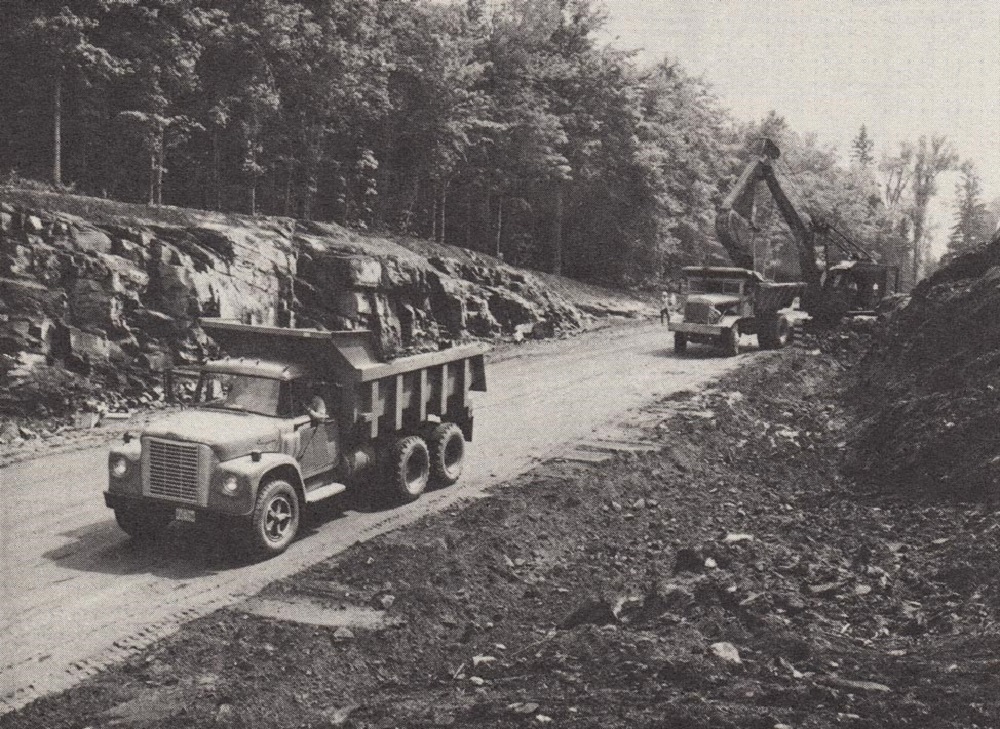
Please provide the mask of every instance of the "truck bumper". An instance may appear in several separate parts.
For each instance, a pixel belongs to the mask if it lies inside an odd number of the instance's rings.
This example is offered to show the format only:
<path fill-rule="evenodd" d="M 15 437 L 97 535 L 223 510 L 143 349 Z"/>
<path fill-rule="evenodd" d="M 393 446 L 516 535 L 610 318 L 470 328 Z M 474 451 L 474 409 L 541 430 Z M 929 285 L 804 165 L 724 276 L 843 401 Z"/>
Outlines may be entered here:
<path fill-rule="evenodd" d="M 242 515 L 225 514 L 215 511 L 192 505 L 134 496 L 105 491 L 103 494 L 106 507 L 113 509 L 153 509 L 173 512 L 175 516 L 183 521 L 189 521 L 206 522 L 215 520 L 227 522 L 235 522 L 241 520 Z"/>
<path fill-rule="evenodd" d="M 681 322 L 669 324 L 669 331 L 680 332 L 688 334 L 695 334 L 713 336 L 719 336 L 723 331 L 723 327 L 716 325 Z"/>

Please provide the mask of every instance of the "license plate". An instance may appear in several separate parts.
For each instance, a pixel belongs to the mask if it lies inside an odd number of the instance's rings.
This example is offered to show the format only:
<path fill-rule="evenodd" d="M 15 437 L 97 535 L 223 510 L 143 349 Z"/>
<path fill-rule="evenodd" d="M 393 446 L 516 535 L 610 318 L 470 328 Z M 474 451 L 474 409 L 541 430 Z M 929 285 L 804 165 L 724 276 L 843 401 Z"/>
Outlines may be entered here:
<path fill-rule="evenodd" d="M 190 522 L 196 522 L 196 513 L 194 510 L 181 508 L 177 508 L 175 512 L 175 518 L 177 521 Z"/>

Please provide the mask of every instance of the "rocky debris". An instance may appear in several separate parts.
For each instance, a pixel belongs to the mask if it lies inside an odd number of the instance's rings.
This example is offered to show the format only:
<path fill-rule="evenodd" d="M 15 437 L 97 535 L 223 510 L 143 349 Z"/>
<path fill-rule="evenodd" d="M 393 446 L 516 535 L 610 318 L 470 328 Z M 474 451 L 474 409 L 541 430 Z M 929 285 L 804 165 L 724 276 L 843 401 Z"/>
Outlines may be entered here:
<path fill-rule="evenodd" d="M 714 643 L 709 646 L 709 650 L 711 654 L 725 663 L 739 666 L 742 662 L 738 649 L 730 642 L 721 641 Z"/>
<path fill-rule="evenodd" d="M 884 313 L 870 352 L 861 360 L 854 396 L 865 417 L 848 443 L 847 472 L 867 489 L 921 494 L 946 499 L 995 499 L 1000 473 L 1000 430 L 994 426 L 1000 414 L 1000 321 L 994 313 L 1000 309 L 1000 231 L 989 244 L 953 260 L 916 286 L 907 302 L 899 302 Z"/>
<path fill-rule="evenodd" d="M 189 688 L 185 726 L 213 726 L 221 697 L 232 706 L 234 726 L 323 725 L 331 705 L 358 702 L 348 721 L 352 726 L 525 726 L 545 716 L 553 725 L 731 727 L 987 727 L 1000 725 L 1000 704 L 991 683 L 1000 669 L 1000 585 L 994 564 L 1000 544 L 1000 514 L 994 509 L 857 494 L 839 470 L 841 422 L 852 417 L 842 393 L 852 361 L 796 348 L 759 358 L 714 390 L 687 397 L 689 405 L 717 413 L 714 419 L 668 414 L 664 449 L 594 466 L 551 462 L 484 498 L 364 543 L 267 588 L 264 594 L 305 595 L 335 610 L 349 596 L 379 613 L 379 598 L 392 594 L 397 623 L 380 632 L 358 630 L 352 640 L 336 640 L 334 629 L 220 610 L 160 644 L 163 671 L 118 666 L 66 695 L 31 706 L 17 718 L 29 726 L 68 726 L 140 694 L 148 681 L 176 681 L 181 687 L 210 669 L 220 677 L 210 691 Z M 799 438 L 775 437 L 783 429 L 796 430 Z"/>

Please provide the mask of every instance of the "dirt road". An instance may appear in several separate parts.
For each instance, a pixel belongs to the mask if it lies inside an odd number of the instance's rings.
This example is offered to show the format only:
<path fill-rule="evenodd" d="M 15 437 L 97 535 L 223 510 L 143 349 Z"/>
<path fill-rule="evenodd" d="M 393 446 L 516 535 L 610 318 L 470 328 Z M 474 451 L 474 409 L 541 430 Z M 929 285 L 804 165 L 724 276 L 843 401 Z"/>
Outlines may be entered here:
<path fill-rule="evenodd" d="M 0 543 L 3 568 L 0 578 L 0 713 L 16 708 L 41 695 L 69 687 L 86 676 L 175 630 L 181 623 L 257 592 L 267 583 L 367 539 L 452 504 L 456 499 L 475 495 L 588 438 L 605 437 L 634 410 L 657 397 L 700 386 L 731 368 L 743 358 L 723 359 L 701 351 L 682 359 L 674 357 L 666 329 L 655 323 L 590 333 L 570 340 L 532 343 L 498 358 L 488 368 L 489 391 L 477 401 L 476 436 L 465 475 L 458 486 L 427 495 L 417 503 L 389 511 L 367 511 L 343 502 L 327 507 L 285 555 L 256 565 L 242 562 L 204 532 L 177 526 L 155 545 L 135 548 L 117 528 L 101 497 L 106 478 L 106 447 L 55 454 L 0 469 L 0 490 L 5 498 Z"/>

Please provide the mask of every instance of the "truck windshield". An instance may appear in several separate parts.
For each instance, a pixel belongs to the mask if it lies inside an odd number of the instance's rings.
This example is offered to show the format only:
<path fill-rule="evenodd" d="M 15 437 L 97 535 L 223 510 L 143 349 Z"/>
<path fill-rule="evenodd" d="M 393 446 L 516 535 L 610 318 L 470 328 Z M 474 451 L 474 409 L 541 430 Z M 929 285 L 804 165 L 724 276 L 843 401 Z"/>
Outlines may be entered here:
<path fill-rule="evenodd" d="M 202 407 L 216 408 L 272 416 L 279 416 L 281 399 L 281 384 L 280 380 L 242 375 L 227 375 L 215 373 L 203 373 L 200 385 Z"/>

